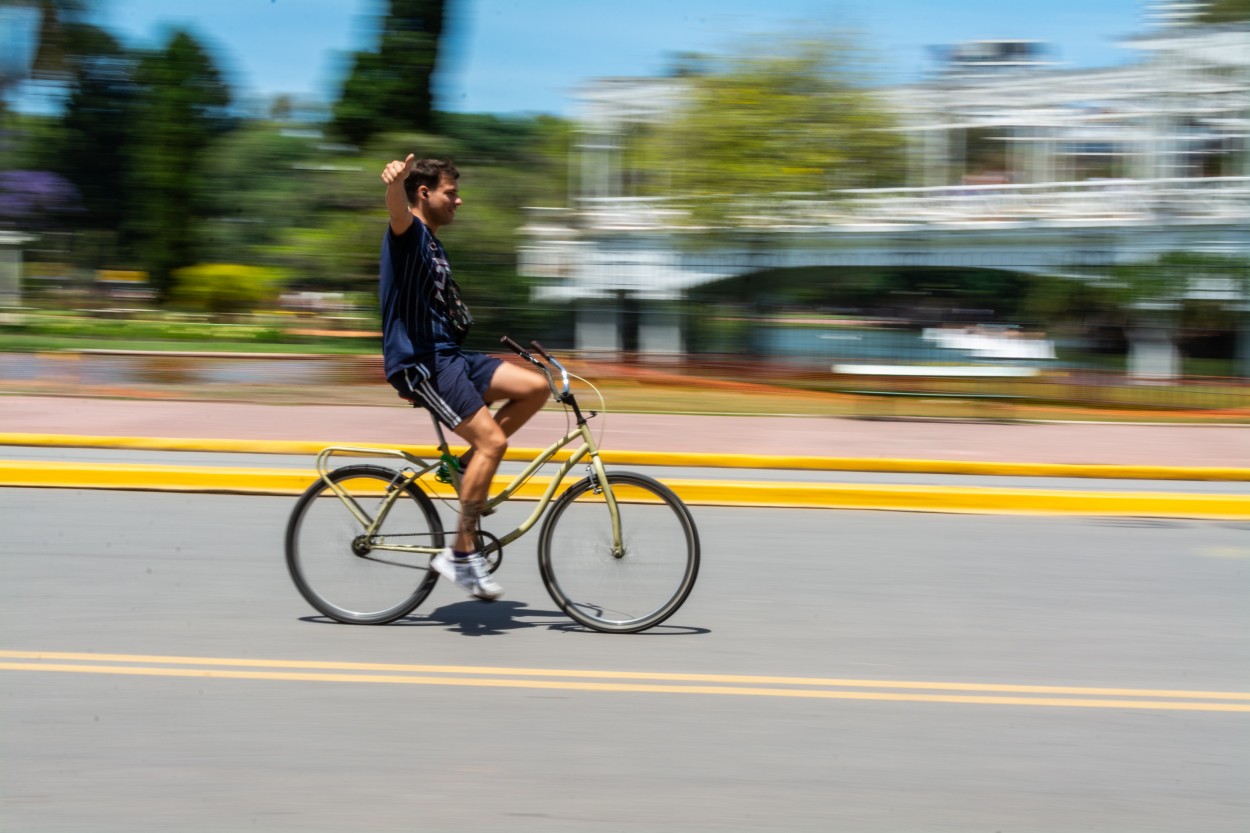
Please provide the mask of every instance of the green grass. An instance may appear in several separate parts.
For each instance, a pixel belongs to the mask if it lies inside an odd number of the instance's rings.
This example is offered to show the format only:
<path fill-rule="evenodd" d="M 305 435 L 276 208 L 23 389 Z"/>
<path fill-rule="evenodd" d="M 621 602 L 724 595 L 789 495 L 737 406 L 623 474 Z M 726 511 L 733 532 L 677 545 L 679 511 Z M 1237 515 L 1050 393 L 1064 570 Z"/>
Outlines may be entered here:
<path fill-rule="evenodd" d="M 22 335 L 0 334 L 0 352 L 53 352 L 106 349 L 111 350 L 137 350 L 157 352 L 283 353 L 300 353 L 337 355 L 376 354 L 380 350 L 376 339 L 366 343 L 354 343 L 358 340 L 323 340 L 263 342 L 258 341 L 206 340 L 154 340 L 138 338 L 113 338 L 107 339 L 42 335 Z"/>
<path fill-rule="evenodd" d="M 350 337 L 326 331 L 315 334 L 298 334 L 286 331 L 285 327 L 298 328 L 301 322 L 296 320 L 278 323 L 263 319 L 248 323 L 223 323 L 172 318 L 150 319 L 142 317 L 121 319 L 98 318 L 63 312 L 49 312 L 22 316 L 20 323 L 0 327 L 0 352 L 25 352 L 103 349 L 163 351 L 278 353 L 283 352 L 330 354 L 373 353 L 379 348 L 377 337 Z"/>
<path fill-rule="evenodd" d="M 199 320 L 190 316 L 151 317 L 157 313 L 142 313 L 126 317 L 111 318 L 66 311 L 22 313 L 17 322 L 0 326 L 0 352 L 17 352 L 71 350 L 87 347 L 118 349 L 174 350 L 238 352 L 303 352 L 336 353 L 370 352 L 378 350 L 378 339 L 334 334 L 332 330 L 312 331 L 317 334 L 292 333 L 308 323 L 300 319 L 279 319 L 272 316 L 257 316 L 240 323 Z"/>

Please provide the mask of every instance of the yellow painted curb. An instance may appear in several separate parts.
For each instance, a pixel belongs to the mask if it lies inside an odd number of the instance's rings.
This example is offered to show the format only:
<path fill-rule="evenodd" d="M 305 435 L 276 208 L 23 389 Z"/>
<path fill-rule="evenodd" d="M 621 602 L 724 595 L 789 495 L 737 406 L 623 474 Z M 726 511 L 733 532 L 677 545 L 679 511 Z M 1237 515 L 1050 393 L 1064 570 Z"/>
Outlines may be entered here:
<path fill-rule="evenodd" d="M 851 471 L 998 476 L 1250 482 L 1250 467 L 1187 467 L 1127 465 L 1090 465 L 937 460 L 658 452 L 642 451 L 604 451 L 601 455 L 607 465 L 619 466 L 646 466 L 825 471 Z M 433 445 L 399 446 L 392 444 L 301 441 L 196 439 L 19 433 L 0 433 L 0 446 L 104 448 L 227 453 L 306 455 L 311 458 L 328 445 L 350 445 L 354 447 L 382 449 L 400 448 L 419 457 L 436 458 L 439 450 Z M 528 462 L 537 456 L 539 449 L 510 448 L 504 458 L 509 461 Z M 555 455 L 558 462 L 568 458 L 567 450 Z"/>
<path fill-rule="evenodd" d="M 94 463 L 87 464 L 58 461 L 0 461 L 0 486 L 231 493 L 245 494 L 300 495 L 319 477 L 314 469 L 277 469 Z M 551 478 L 534 477 L 517 491 L 517 498 L 538 499 Z M 426 476 L 419 481 L 431 496 L 451 499 L 456 496 L 449 486 Z M 511 478 L 496 476 L 491 489 L 496 492 L 509 484 Z"/>
<path fill-rule="evenodd" d="M 1250 495 L 1038 490 L 972 487 L 834 484 L 690 480 L 665 481 L 687 504 L 756 507 L 866 509 L 967 513 L 1088 515 L 1224 519 L 1239 520 L 1250 519 Z M 0 486 L 298 495 L 317 478 L 313 470 L 298 470 L 18 461 L 0 461 Z M 516 495 L 523 500 L 536 500 L 550 484 L 550 477 L 533 477 Z M 449 487 L 424 477 L 421 483 L 437 497 L 452 497 Z M 510 482 L 506 476 L 495 478 L 493 492 Z"/>
<path fill-rule="evenodd" d="M 1250 519 L 1250 495 L 1232 495 L 1150 492 L 1108 492 L 939 486 L 828 484 L 692 481 L 665 481 L 689 504 L 791 508 L 867 509 L 992 514 L 1084 515 L 1228 519 Z"/>

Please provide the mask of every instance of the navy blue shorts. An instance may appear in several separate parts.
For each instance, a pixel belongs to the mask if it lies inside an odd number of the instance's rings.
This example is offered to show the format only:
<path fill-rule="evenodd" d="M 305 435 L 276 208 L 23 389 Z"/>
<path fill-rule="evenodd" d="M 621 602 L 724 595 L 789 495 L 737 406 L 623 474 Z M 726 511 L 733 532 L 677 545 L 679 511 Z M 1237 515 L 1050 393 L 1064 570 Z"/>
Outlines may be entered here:
<path fill-rule="evenodd" d="M 486 354 L 457 352 L 452 354 L 436 354 L 413 367 L 403 369 L 387 379 L 402 397 L 426 408 L 447 427 L 453 429 L 487 405 L 483 397 L 497 369 L 502 363 L 501 359 Z"/>

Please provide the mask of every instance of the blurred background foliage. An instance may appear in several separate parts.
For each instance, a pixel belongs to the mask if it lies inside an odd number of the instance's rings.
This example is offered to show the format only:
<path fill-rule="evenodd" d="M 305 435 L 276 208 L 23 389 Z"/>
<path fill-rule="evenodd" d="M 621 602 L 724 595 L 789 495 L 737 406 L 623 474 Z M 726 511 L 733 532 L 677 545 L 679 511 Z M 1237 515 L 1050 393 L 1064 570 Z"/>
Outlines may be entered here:
<path fill-rule="evenodd" d="M 1250 0 L 1212 0 L 1203 11 L 1201 19 L 1205 22 L 1214 24 L 1244 22 L 1250 19 Z"/>
<path fill-rule="evenodd" d="M 444 2 L 393 0 L 376 20 L 376 49 L 357 53 L 327 122 L 293 118 L 291 102 L 276 102 L 268 118 L 243 116 L 210 52 L 190 32 L 175 30 L 158 50 L 129 50 L 108 32 L 85 22 L 90 1 L 36 3 L 43 16 L 33 74 L 64 85 L 64 105 L 54 116 L 2 111 L 0 225 L 40 236 L 26 251 L 26 260 L 59 264 L 69 271 L 138 270 L 148 275 L 156 304 L 235 312 L 251 297 L 259 304 L 277 291 L 346 292 L 367 308 L 373 305 L 383 225 L 378 173 L 387 162 L 408 152 L 453 158 L 463 171 L 462 194 L 470 206 L 446 237 L 461 283 L 489 286 L 475 307 L 485 328 L 506 307 L 525 307 L 529 289 L 516 270 L 517 230 L 523 223 L 521 204 L 560 204 L 566 197 L 570 123 L 551 117 L 513 118 L 434 112 L 430 87 L 446 11 Z"/>
<path fill-rule="evenodd" d="M 35 235 L 24 254 L 33 274 L 51 281 L 108 270 L 146 273 L 153 306 L 223 316 L 281 306 L 283 297 L 332 295 L 373 329 L 378 255 L 386 220 L 378 174 L 386 162 L 409 153 L 452 158 L 462 171 L 461 190 L 466 206 L 444 241 L 479 322 L 471 346 L 491 348 L 498 332 L 553 332 L 568 315 L 536 305 L 516 263 L 525 206 L 568 206 L 577 126 L 565 119 L 438 112 L 431 85 L 450 3 L 439 0 L 388 0 L 376 17 L 373 48 L 356 53 L 330 112 L 312 117 L 280 99 L 261 115 L 237 102 L 213 54 L 191 31 L 173 30 L 156 49 L 132 49 L 87 20 L 91 0 L 1 0 L 39 9 L 41 22 L 30 74 L 62 86 L 62 106 L 51 114 L 20 113 L 8 108 L 11 76 L 0 91 L 0 228 Z M 807 33 L 760 38 L 729 55 L 685 57 L 675 72 L 688 80 L 686 105 L 676 119 L 637 130 L 628 149 L 635 194 L 676 198 L 715 223 L 757 211 L 775 197 L 905 184 L 904 141 L 863 70 L 873 65 L 850 36 L 814 37 Z M 859 269 L 852 280 L 823 280 L 829 270 L 765 272 L 695 290 L 689 299 L 690 349 L 729 353 L 749 342 L 750 318 L 803 310 L 833 317 L 944 314 L 956 309 L 981 310 L 989 320 L 1020 322 L 1060 334 L 1069 329 L 1115 352 L 1144 308 L 1208 339 L 1198 351 L 1231 358 L 1229 342 L 1239 326 L 1229 305 L 1186 296 L 1185 286 L 1206 276 L 1250 286 L 1245 259 L 1175 254 L 1150 264 L 1116 268 L 1102 281 L 1030 276 L 987 269 Z M 1221 0 L 1208 6 L 1208 20 L 1247 20 L 1247 0 Z"/>
<path fill-rule="evenodd" d="M 638 136 L 637 167 L 649 173 L 649 181 L 639 184 L 642 193 L 691 197 L 695 212 L 715 212 L 709 219 L 718 220 L 726 213 L 757 213 L 761 203 L 782 195 L 825 195 L 832 189 L 901 185 L 905 166 L 901 133 L 891 132 L 896 123 L 867 85 L 863 69 L 871 61 L 847 37 L 778 36 L 758 39 L 729 56 L 707 57 L 688 68 L 689 92 L 680 116 Z"/>

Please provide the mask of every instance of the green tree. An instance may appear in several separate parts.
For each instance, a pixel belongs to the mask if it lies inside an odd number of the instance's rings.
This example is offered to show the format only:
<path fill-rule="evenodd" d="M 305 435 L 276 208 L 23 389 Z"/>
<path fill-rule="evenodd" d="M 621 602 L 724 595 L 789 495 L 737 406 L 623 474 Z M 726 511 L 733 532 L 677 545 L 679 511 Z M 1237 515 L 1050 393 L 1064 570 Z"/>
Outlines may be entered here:
<path fill-rule="evenodd" d="M 205 222 L 208 241 L 214 252 L 230 252 L 231 257 L 247 262 L 272 262 L 266 253 L 266 247 L 281 239 L 288 227 L 305 224 L 324 204 L 335 199 L 322 168 L 332 168 L 340 162 L 317 148 L 316 139 L 289 134 L 272 122 L 252 121 L 243 124 L 213 142 L 204 153 L 204 167 L 212 187 L 208 192 L 210 218 Z M 351 165 L 359 171 L 360 164 L 354 160 Z"/>
<path fill-rule="evenodd" d="M 430 131 L 433 126 L 433 75 L 437 65 L 445 19 L 446 0 L 389 0 L 387 13 L 380 18 L 380 38 L 377 50 L 357 52 L 338 101 L 334 106 L 332 126 L 335 132 L 353 144 L 361 145 L 374 135 L 384 131 L 407 130 Z"/>
<path fill-rule="evenodd" d="M 49 146 L 48 166 L 73 182 L 82 197 L 83 213 L 79 225 L 91 242 L 80 241 L 79 251 L 99 264 L 117 264 L 126 258 L 118 230 L 125 228 L 131 193 L 132 172 L 130 148 L 134 137 L 132 130 L 138 91 L 133 79 L 138 59 L 106 31 L 83 23 L 66 27 L 67 54 L 65 63 L 70 71 L 68 93 L 57 140 Z"/>
<path fill-rule="evenodd" d="M 855 68 L 862 62 L 846 40 L 824 39 L 798 41 L 768 40 L 748 52 L 729 58 L 718 71 L 688 77 L 684 108 L 671 120 L 642 140 L 638 163 L 650 174 L 644 192 L 688 194 L 717 213 L 766 212 L 778 195 L 806 193 L 824 196 L 832 189 L 867 187 L 897 183 L 902 173 L 902 137 L 891 129 L 895 123 Z"/>
<path fill-rule="evenodd" d="M 1230 300 L 1240 292 L 1243 298 L 1250 289 L 1250 282 L 1247 277 L 1250 260 L 1223 255 L 1178 251 L 1166 253 L 1152 261 L 1116 266 L 1111 271 L 1110 280 L 1103 284 L 1105 291 L 1122 308 L 1129 309 L 1139 305 L 1172 304 L 1179 309 L 1194 298 L 1223 293 L 1228 295 Z"/>
<path fill-rule="evenodd" d="M 1250 0 L 1213 0 L 1202 13 L 1199 20 L 1204 23 L 1214 24 L 1229 23 L 1238 23 L 1250 21 Z"/>
<path fill-rule="evenodd" d="M 1099 287 L 1118 313 L 1121 325 L 1132 341 L 1133 334 L 1148 333 L 1173 354 L 1179 367 L 1179 341 L 1188 330 L 1229 330 L 1235 328 L 1236 310 L 1250 295 L 1250 260 L 1240 257 L 1190 252 L 1169 252 L 1152 261 L 1113 267 L 1108 280 L 1100 283 Z M 1240 338 L 1250 337 L 1250 322 L 1242 318 Z M 1130 354 L 1130 364 L 1138 348 L 1136 344 Z"/>
<path fill-rule="evenodd" d="M 175 31 L 164 49 L 144 56 L 137 67 L 137 79 L 140 88 L 131 142 L 134 178 L 132 226 L 141 260 L 162 300 L 167 296 L 173 270 L 202 260 L 203 217 L 207 212 L 210 185 L 205 178 L 204 155 L 212 140 L 230 125 L 226 110 L 231 96 L 219 72 L 205 49 L 188 32 Z"/>

